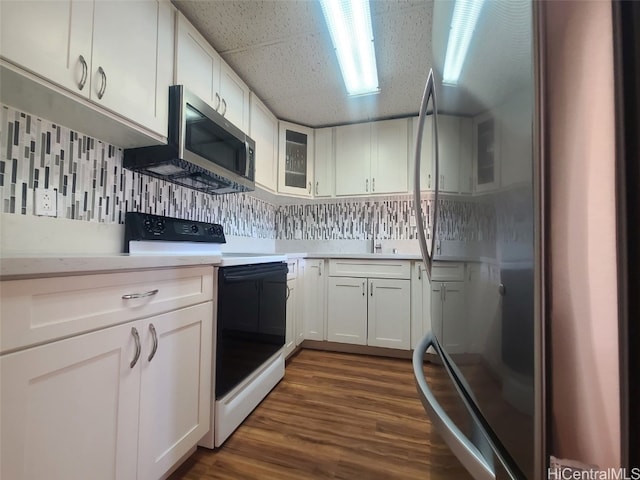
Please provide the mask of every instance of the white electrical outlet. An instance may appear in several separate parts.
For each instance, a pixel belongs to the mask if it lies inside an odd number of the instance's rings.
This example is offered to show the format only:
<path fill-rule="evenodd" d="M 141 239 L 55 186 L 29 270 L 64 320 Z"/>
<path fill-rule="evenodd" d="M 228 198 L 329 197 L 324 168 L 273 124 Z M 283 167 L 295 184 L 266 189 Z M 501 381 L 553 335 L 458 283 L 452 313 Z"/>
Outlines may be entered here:
<path fill-rule="evenodd" d="M 48 216 L 57 217 L 57 192 L 52 189 L 37 188 L 39 189 L 35 189 L 35 214 L 41 216 Z"/>

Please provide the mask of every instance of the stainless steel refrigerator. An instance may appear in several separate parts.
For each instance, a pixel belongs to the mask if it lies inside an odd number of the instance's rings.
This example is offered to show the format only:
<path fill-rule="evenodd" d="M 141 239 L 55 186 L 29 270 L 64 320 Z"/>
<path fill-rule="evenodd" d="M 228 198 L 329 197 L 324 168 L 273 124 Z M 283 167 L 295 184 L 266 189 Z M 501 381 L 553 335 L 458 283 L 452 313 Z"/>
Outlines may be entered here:
<path fill-rule="evenodd" d="M 416 128 L 414 179 L 417 228 L 425 267 L 430 277 L 431 328 L 414 351 L 413 361 L 419 395 L 430 419 L 456 456 L 474 478 L 544 478 L 544 378 L 543 331 L 540 296 L 540 186 L 538 129 L 539 75 L 537 56 L 537 4 L 527 0 L 469 1 L 434 1 L 431 45 L 434 65 L 427 82 Z M 422 367 L 425 357 L 448 374 L 448 388 L 434 388 Z"/>

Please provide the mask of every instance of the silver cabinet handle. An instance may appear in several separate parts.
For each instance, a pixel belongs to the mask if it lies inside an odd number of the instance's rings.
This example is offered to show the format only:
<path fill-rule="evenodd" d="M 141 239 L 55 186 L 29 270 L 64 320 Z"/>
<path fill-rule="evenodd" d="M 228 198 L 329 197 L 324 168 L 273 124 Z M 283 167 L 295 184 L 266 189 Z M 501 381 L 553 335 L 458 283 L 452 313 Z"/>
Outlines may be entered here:
<path fill-rule="evenodd" d="M 222 117 L 223 116 L 226 114 L 227 108 L 227 104 L 225 99 L 222 99 L 222 106 L 224 107 L 222 112 L 221 113 Z"/>
<path fill-rule="evenodd" d="M 370 282 L 370 296 L 373 297 L 373 293 L 374 287 L 373 282 Z"/>
<path fill-rule="evenodd" d="M 375 192 L 375 178 L 372 178 L 372 192 Z"/>
<path fill-rule="evenodd" d="M 365 191 L 368 192 L 369 184 L 369 180 L 367 177 L 365 184 Z"/>
<path fill-rule="evenodd" d="M 106 90 L 107 86 L 107 78 L 106 74 L 104 70 L 100 65 L 98 68 L 98 73 L 101 75 L 102 79 L 101 87 L 97 94 L 98 99 L 102 99 Z"/>
<path fill-rule="evenodd" d="M 416 214 L 416 224 L 418 233 L 418 237 L 427 276 L 431 278 L 433 262 L 432 255 L 435 245 L 435 239 L 437 231 L 438 201 L 438 191 L 439 187 L 438 183 L 439 173 L 438 148 L 438 137 L 437 106 L 435 88 L 435 80 L 432 68 L 429 73 L 424 92 L 420 109 L 420 113 L 418 122 L 414 160 L 414 199 Z M 434 152 L 435 170 L 434 174 L 435 182 L 435 191 L 432 218 L 431 250 L 428 249 L 425 233 L 425 226 L 422 215 L 420 179 L 420 169 L 422 142 L 423 132 L 429 98 L 433 98 L 433 118 L 434 140 L 435 148 Z"/>
<path fill-rule="evenodd" d="M 156 329 L 152 323 L 149 324 L 149 329 L 151 333 L 153 341 L 153 345 L 152 350 L 148 357 L 148 361 L 150 362 L 152 360 L 156 353 L 158 346 L 158 341 Z"/>
<path fill-rule="evenodd" d="M 156 289 L 147 292 L 141 293 L 128 294 L 122 295 L 122 299 L 128 300 L 129 299 L 134 299 L 148 297 L 156 295 L 159 291 L 160 290 Z"/>
<path fill-rule="evenodd" d="M 362 282 L 362 296 L 365 296 L 365 282 Z"/>
<path fill-rule="evenodd" d="M 310 181 L 308 184 L 308 193 L 311 194 L 312 189 L 312 185 Z"/>
<path fill-rule="evenodd" d="M 322 276 L 322 265 L 320 262 L 319 266 L 319 270 L 318 268 L 319 274 L 319 276 Z"/>
<path fill-rule="evenodd" d="M 431 188 L 431 174 L 429 174 L 428 177 L 428 183 L 427 187 L 430 188 Z"/>
<path fill-rule="evenodd" d="M 82 54 L 80 55 L 78 60 L 80 63 L 82 67 L 82 75 L 80 80 L 78 84 L 78 89 L 82 91 L 86 83 L 88 74 L 88 66 L 86 61 Z"/>
<path fill-rule="evenodd" d="M 421 280 L 422 280 L 422 268 L 419 264 L 418 266 L 418 279 Z"/>
<path fill-rule="evenodd" d="M 315 191 L 316 195 L 318 195 L 319 189 L 319 183 L 320 182 L 316 181 Z"/>
<path fill-rule="evenodd" d="M 474 438 L 479 447 L 473 444 L 458 428 L 439 404 L 430 389 L 425 378 L 423 370 L 424 355 L 429 347 L 433 347 L 442 359 L 440 348 L 430 331 L 423 338 L 416 347 L 413 354 L 412 363 L 417 390 L 422 404 L 431 421 L 447 444 L 466 469 L 471 473 L 472 477 L 478 480 L 496 480 L 495 467 L 485 459 L 481 452 L 484 446 L 488 447 L 488 442 L 474 420 L 474 429 L 478 434 Z"/>
<path fill-rule="evenodd" d="M 291 290 L 291 289 L 287 284 L 286 289 L 286 300 L 288 300 L 290 296 Z"/>
<path fill-rule="evenodd" d="M 217 92 L 215 95 L 216 100 L 216 104 L 214 108 L 217 112 L 219 108 L 221 103 L 221 98 L 219 94 Z"/>
<path fill-rule="evenodd" d="M 133 328 L 132 326 L 131 333 L 134 338 L 136 349 L 136 351 L 133 359 L 130 363 L 130 368 L 134 368 L 139 358 L 141 353 L 141 349 L 140 338 L 137 330 L 134 326 Z"/>

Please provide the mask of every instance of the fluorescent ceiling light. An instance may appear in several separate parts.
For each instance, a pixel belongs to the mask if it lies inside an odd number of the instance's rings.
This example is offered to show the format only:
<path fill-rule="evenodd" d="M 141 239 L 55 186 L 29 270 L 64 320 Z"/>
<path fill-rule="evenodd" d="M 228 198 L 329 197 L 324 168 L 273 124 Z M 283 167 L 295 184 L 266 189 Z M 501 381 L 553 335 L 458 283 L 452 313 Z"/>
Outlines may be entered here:
<path fill-rule="evenodd" d="M 485 0 L 456 0 L 452 17 L 449 34 L 444 66 L 443 83 L 453 85 L 457 84 L 460 77 L 468 49 L 482 8 Z"/>
<path fill-rule="evenodd" d="M 369 2 L 368 0 L 319 0 L 321 4 L 324 15 L 338 59 L 345 85 L 349 95 L 361 95 L 379 92 L 377 72 Z"/>

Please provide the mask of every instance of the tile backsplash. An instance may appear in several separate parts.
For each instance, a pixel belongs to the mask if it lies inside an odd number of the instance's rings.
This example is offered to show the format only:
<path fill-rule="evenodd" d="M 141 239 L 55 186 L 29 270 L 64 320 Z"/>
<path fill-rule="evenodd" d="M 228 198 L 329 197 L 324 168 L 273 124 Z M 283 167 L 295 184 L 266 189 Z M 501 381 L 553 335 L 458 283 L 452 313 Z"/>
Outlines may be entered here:
<path fill-rule="evenodd" d="M 384 239 L 403 240 L 416 238 L 415 204 L 411 195 L 401 195 L 368 199 L 333 199 L 301 203 L 295 199 L 288 205 L 275 205 L 249 194 L 209 195 L 123 169 L 122 165 L 123 149 L 4 105 L 0 106 L 0 211 L 11 214 L 34 215 L 34 188 L 49 188 L 57 191 L 59 217 L 82 221 L 109 223 L 123 223 L 125 211 L 136 211 L 224 224 L 226 234 L 246 237 L 289 240 L 350 240 Z M 493 203 L 470 197 L 450 197 L 439 202 L 439 233 L 442 240 L 479 241 L 493 240 L 496 234 L 494 207 Z M 427 217 L 433 208 L 432 200 L 424 198 L 421 205 Z"/>
<path fill-rule="evenodd" d="M 34 215 L 34 188 L 49 188 L 58 191 L 58 217 L 69 219 L 109 223 L 123 223 L 126 211 L 137 211 L 203 221 L 222 223 L 227 234 L 259 238 L 275 238 L 275 206 L 247 194 L 212 196 L 127 170 L 122 167 L 123 150 L 118 147 L 6 106 L 0 106 L 0 197 L 2 213 Z"/>

